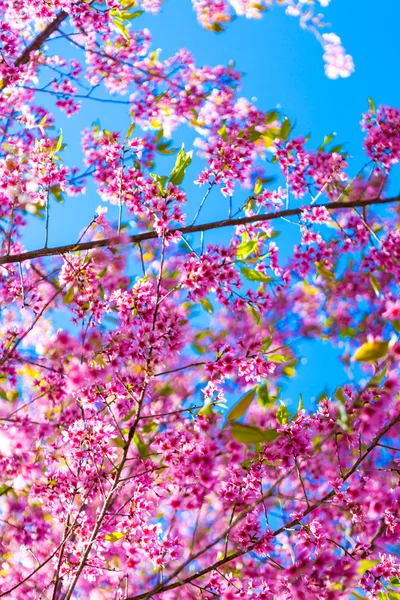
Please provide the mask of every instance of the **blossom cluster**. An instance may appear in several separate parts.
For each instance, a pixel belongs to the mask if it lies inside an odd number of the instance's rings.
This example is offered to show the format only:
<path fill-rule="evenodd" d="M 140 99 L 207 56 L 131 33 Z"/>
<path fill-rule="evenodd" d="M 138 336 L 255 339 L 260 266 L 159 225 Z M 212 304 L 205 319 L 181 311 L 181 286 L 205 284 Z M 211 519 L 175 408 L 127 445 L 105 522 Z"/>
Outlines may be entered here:
<path fill-rule="evenodd" d="M 240 75 L 231 65 L 198 66 L 186 49 L 164 60 L 152 49 L 149 29 L 133 27 L 143 11 L 158 12 L 160 0 L 97 2 L 0 0 L 2 58 L 0 76 L 0 596 L 16 600 L 109 600 L 179 599 L 346 600 L 357 596 L 377 600 L 399 597 L 400 565 L 397 544 L 400 532 L 399 440 L 400 218 L 384 188 L 400 156 L 399 110 L 387 106 L 372 108 L 363 118 L 366 155 L 374 161 L 374 174 L 349 178 L 350 160 L 338 146 L 329 149 L 330 135 L 318 149 L 308 149 L 306 138 L 293 134 L 290 121 L 277 110 L 266 112 L 239 94 Z M 346 368 L 336 387 L 313 399 L 306 386 L 300 398 L 288 398 L 287 385 L 302 369 L 302 342 L 328 343 Z M 203 26 L 218 31 L 236 14 L 254 18 L 276 3 L 312 31 L 322 23 L 310 1 L 271 2 L 195 0 L 194 7 Z M 82 194 L 86 186 L 101 204 L 81 234 L 65 247 L 49 247 L 53 207 Z M 105 130 L 99 122 L 86 125 L 80 139 L 82 151 L 65 152 L 73 136 L 59 127 L 59 108 L 72 119 L 90 97 L 121 108 L 128 130 Z M 335 35 L 323 34 L 328 77 L 348 76 L 354 66 Z M 205 203 L 231 200 L 240 185 L 246 201 L 222 221 L 198 224 L 197 218 Z M 183 124 L 193 129 L 197 154 L 172 140 Z M 45 234 L 41 248 L 26 250 L 26 232 L 41 225 Z M 192 222 L 187 216 L 194 205 L 192 181 L 206 189 Z M 38 94 L 49 94 L 43 107 Z M 278 182 L 269 176 L 278 167 Z M 70 44 L 79 57 L 70 58 Z"/>

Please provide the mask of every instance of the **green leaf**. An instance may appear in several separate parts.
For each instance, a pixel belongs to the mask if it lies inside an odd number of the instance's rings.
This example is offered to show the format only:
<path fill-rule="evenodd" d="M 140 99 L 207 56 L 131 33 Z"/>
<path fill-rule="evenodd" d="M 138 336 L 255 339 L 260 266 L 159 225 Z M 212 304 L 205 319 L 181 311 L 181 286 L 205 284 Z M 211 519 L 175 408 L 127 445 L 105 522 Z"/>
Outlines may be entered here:
<path fill-rule="evenodd" d="M 281 435 L 277 430 L 273 429 L 267 429 L 269 430 L 264 430 L 264 442 L 267 443 L 271 442 L 278 438 Z"/>
<path fill-rule="evenodd" d="M 54 149 L 54 153 L 56 153 L 61 149 L 62 145 L 63 135 L 62 130 L 60 130 L 60 134 L 57 142 Z"/>
<path fill-rule="evenodd" d="M 164 143 L 160 143 L 156 145 L 156 148 L 159 153 L 163 155 L 171 155 L 176 153 L 176 149 L 170 149 L 169 146 L 171 145 L 172 141 L 168 141 Z"/>
<path fill-rule="evenodd" d="M 265 443 L 270 442 L 276 439 L 280 434 L 275 430 L 264 430 L 257 426 L 253 425 L 245 425 L 240 423 L 234 422 L 231 426 L 232 434 L 235 439 L 240 442 L 246 444 Z"/>
<path fill-rule="evenodd" d="M 329 151 L 332 155 L 334 153 L 338 153 L 342 150 L 343 146 L 342 144 L 338 144 L 340 145 L 336 145 L 329 150 Z"/>
<path fill-rule="evenodd" d="M 163 137 L 164 133 L 162 126 L 157 132 L 155 138 L 155 142 L 158 143 L 160 142 Z"/>
<path fill-rule="evenodd" d="M 380 294 L 380 288 L 379 283 L 378 281 L 374 275 L 370 275 L 370 278 L 371 286 L 377 297 L 379 298 Z"/>
<path fill-rule="evenodd" d="M 251 306 L 250 309 L 251 314 L 252 314 L 257 325 L 259 325 L 261 322 L 261 316 L 257 309 L 253 306 Z"/>
<path fill-rule="evenodd" d="M 268 277 L 263 273 L 262 272 L 247 268 L 243 267 L 241 270 L 242 275 L 248 280 L 253 281 L 258 281 L 268 283 L 273 281 L 273 278 Z"/>
<path fill-rule="evenodd" d="M 272 355 L 268 355 L 268 361 L 278 363 L 283 363 L 288 362 L 289 359 L 283 355 L 279 354 L 274 354 Z"/>
<path fill-rule="evenodd" d="M 119 21 L 115 18 L 114 20 L 113 18 L 113 23 L 119 30 L 124 38 L 128 41 L 130 41 L 130 39 L 128 31 L 124 25 Z"/>
<path fill-rule="evenodd" d="M 232 421 L 239 419 L 244 415 L 254 398 L 256 393 L 256 388 L 253 389 L 246 393 L 232 408 L 227 415 L 227 420 Z"/>
<path fill-rule="evenodd" d="M 224 141 L 227 141 L 227 132 L 226 125 L 224 122 L 222 126 L 218 131 L 218 134 L 222 137 Z"/>
<path fill-rule="evenodd" d="M 395 577 L 394 577 L 392 578 L 391 578 L 389 582 L 391 585 L 400 586 L 400 579 Z"/>
<path fill-rule="evenodd" d="M 131 137 L 134 131 L 135 127 L 135 123 L 136 122 L 132 121 L 126 133 L 125 138 L 128 139 Z"/>
<path fill-rule="evenodd" d="M 266 124 L 270 124 L 277 120 L 279 117 L 279 113 L 275 110 L 270 110 L 266 115 L 265 122 Z"/>
<path fill-rule="evenodd" d="M 374 115 L 376 111 L 375 104 L 372 98 L 368 97 L 369 109 L 372 115 Z"/>
<path fill-rule="evenodd" d="M 322 262 L 315 262 L 315 263 L 317 274 L 334 281 L 336 280 L 334 273 L 330 271 L 324 267 L 324 261 L 320 261 Z"/>
<path fill-rule="evenodd" d="M 154 181 L 158 183 L 159 190 L 160 192 L 164 190 L 165 185 L 168 179 L 168 177 L 166 176 L 161 176 L 156 174 L 150 173 L 150 175 Z"/>
<path fill-rule="evenodd" d="M 68 290 L 64 296 L 63 300 L 65 304 L 69 305 L 72 301 L 74 298 L 74 286 L 71 286 Z"/>
<path fill-rule="evenodd" d="M 144 11 L 142 10 L 138 10 L 131 13 L 120 13 L 117 15 L 120 20 L 125 21 L 129 21 L 134 19 L 137 18 L 142 15 Z"/>
<path fill-rule="evenodd" d="M 57 202 L 63 202 L 63 198 L 60 187 L 56 185 L 49 188 L 51 189 L 49 190 Z"/>
<path fill-rule="evenodd" d="M 268 386 L 267 384 L 263 384 L 259 386 L 258 387 L 257 391 L 258 395 L 258 400 L 260 404 L 264 407 L 270 407 L 276 402 L 277 398 L 276 396 L 271 396 L 269 393 Z"/>
<path fill-rule="evenodd" d="M 375 341 L 373 342 L 368 342 L 364 344 L 359 348 L 357 350 L 354 355 L 354 360 L 360 362 L 374 362 L 377 360 L 384 358 L 387 354 L 389 347 L 389 341 Z"/>
<path fill-rule="evenodd" d="M 318 151 L 322 152 L 325 150 L 325 146 L 331 142 L 334 138 L 336 134 L 334 132 L 333 134 L 326 136 L 324 136 L 324 138 L 323 142 L 319 148 L 318 147 Z"/>
<path fill-rule="evenodd" d="M 357 573 L 360 575 L 364 575 L 366 571 L 373 567 L 380 562 L 378 561 L 380 560 L 374 560 L 364 559 L 366 560 L 361 560 L 357 569 Z"/>
<path fill-rule="evenodd" d="M 286 117 L 285 117 L 282 123 L 280 131 L 280 136 L 282 140 L 287 140 L 288 137 L 290 132 L 291 126 L 290 120 Z"/>
<path fill-rule="evenodd" d="M 285 375 L 290 378 L 294 377 L 296 373 L 294 366 L 295 365 L 288 365 L 284 367 L 282 371 L 284 375 Z"/>
<path fill-rule="evenodd" d="M 253 253 L 253 252 L 257 247 L 257 240 L 249 240 L 251 241 L 243 242 L 237 246 L 236 251 L 236 255 L 239 260 L 244 260 Z"/>
<path fill-rule="evenodd" d="M 392 325 L 396 332 L 400 333 L 400 320 L 396 320 L 398 319 L 392 321 Z"/>
<path fill-rule="evenodd" d="M 303 408 L 303 403 L 302 394 L 300 394 L 298 407 L 296 412 L 294 416 L 292 417 L 292 421 L 296 421 L 298 417 L 300 412 Z"/>
<path fill-rule="evenodd" d="M 111 542 L 114 543 L 120 539 L 124 537 L 124 534 L 120 532 L 111 532 L 113 533 L 106 534 L 105 537 L 106 540 Z"/>
<path fill-rule="evenodd" d="M 135 433 L 133 438 L 138 451 L 141 457 L 148 455 L 148 449 L 146 445 L 143 441 L 139 434 Z"/>
<path fill-rule="evenodd" d="M 290 414 L 285 404 L 281 401 L 280 402 L 281 404 L 277 411 L 276 416 L 277 422 L 282 425 L 286 424 L 289 420 Z"/>
<path fill-rule="evenodd" d="M 387 595 L 389 599 L 390 600 L 400 600 L 400 593 L 397 592 L 392 590 L 387 590 Z"/>
<path fill-rule="evenodd" d="M 194 343 L 193 342 L 192 347 L 197 353 L 201 355 L 205 354 L 206 350 L 203 346 L 202 346 L 198 344 Z"/>
<path fill-rule="evenodd" d="M 171 173 L 169 179 L 170 182 L 175 185 L 179 185 L 182 183 L 185 173 L 187 167 L 191 164 L 193 151 L 190 151 L 186 154 L 184 150 L 184 144 L 178 154 L 174 168 Z"/>
<path fill-rule="evenodd" d="M 198 411 L 197 415 L 202 415 L 206 417 L 210 417 L 216 414 L 215 413 L 213 410 L 212 405 L 213 404 L 207 403 Z"/>
<path fill-rule="evenodd" d="M 256 180 L 253 191 L 254 195 L 258 195 L 262 190 L 263 181 L 262 180 L 259 176 Z"/>
<path fill-rule="evenodd" d="M 125 443 L 123 439 L 116 437 L 114 439 L 113 437 L 114 444 L 118 447 L 122 449 L 125 449 Z"/>
<path fill-rule="evenodd" d="M 373 377 L 372 377 L 368 383 L 368 387 L 378 387 L 381 383 L 385 377 L 387 372 L 387 366 L 385 365 L 384 369 L 379 373 Z"/>
<path fill-rule="evenodd" d="M 200 299 L 199 301 L 202 306 L 208 313 L 213 314 L 214 310 L 212 305 L 208 298 L 202 298 L 204 299 Z"/>

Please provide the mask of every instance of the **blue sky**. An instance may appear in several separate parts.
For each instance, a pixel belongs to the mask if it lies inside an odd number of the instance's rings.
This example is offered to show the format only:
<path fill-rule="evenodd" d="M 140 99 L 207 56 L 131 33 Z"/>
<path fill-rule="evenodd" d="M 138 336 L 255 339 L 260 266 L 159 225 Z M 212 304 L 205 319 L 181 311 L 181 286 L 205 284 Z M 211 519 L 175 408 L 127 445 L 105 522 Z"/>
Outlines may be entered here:
<path fill-rule="evenodd" d="M 359 124 L 362 112 L 368 108 L 368 95 L 376 102 L 400 106 L 400 88 L 397 44 L 400 9 L 398 0 L 389 0 L 379 3 L 363 0 L 333 0 L 324 13 L 331 26 L 325 31 L 333 31 L 340 36 L 346 49 L 354 58 L 356 71 L 349 79 L 331 81 L 324 76 L 322 49 L 311 33 L 301 29 L 296 18 L 286 16 L 282 8 L 274 7 L 259 21 L 236 18 L 221 35 L 205 31 L 199 26 L 189 0 L 165 0 L 161 15 L 145 15 L 132 22 L 135 28 L 147 27 L 152 31 L 154 48 L 162 48 L 162 59 L 184 47 L 191 51 L 199 64 L 225 64 L 234 58 L 236 68 L 244 73 L 242 95 L 257 99 L 257 105 L 266 111 L 277 106 L 296 124 L 296 135 L 311 135 L 310 145 L 319 146 L 325 134 L 337 132 L 337 143 L 346 143 L 345 149 L 352 158 L 348 171 L 353 176 L 365 162 L 362 147 L 363 136 Z M 314 342 L 299 345 L 300 352 L 307 361 L 301 368 L 299 378 L 288 386 L 287 396 L 293 397 L 293 404 L 297 403 L 298 390 L 307 398 L 318 395 L 326 385 L 332 390 L 346 378 L 342 367 L 333 357 L 337 354 L 326 344 Z M 62 127 L 67 148 L 66 161 L 80 163 L 79 133 L 98 117 L 105 128 L 126 131 L 129 121 L 124 106 L 96 104 L 87 102 L 77 116 L 67 119 L 55 109 L 57 127 Z M 85 196 L 67 199 L 66 205 L 51 207 L 50 246 L 76 240 L 79 232 L 88 223 L 100 202 L 92 187 Z M 226 201 L 217 193 L 204 209 L 201 221 L 225 217 Z M 43 222 L 35 221 L 26 238 L 26 246 L 30 248 L 41 246 L 43 238 Z M 201 196 L 201 190 L 189 184 L 187 188 L 193 200 L 189 210 L 193 214 Z M 190 145 L 190 136 L 180 129 L 174 137 L 177 147 L 183 138 Z M 398 173 L 389 190 L 396 194 L 400 187 L 400 179 Z M 219 232 L 205 241 L 225 240 L 226 233 Z M 195 179 L 196 169 L 194 165 L 188 172 L 188 178 Z M 286 234 L 286 250 L 290 248 L 290 230 Z M 41 97 L 48 107 L 49 98 Z"/>

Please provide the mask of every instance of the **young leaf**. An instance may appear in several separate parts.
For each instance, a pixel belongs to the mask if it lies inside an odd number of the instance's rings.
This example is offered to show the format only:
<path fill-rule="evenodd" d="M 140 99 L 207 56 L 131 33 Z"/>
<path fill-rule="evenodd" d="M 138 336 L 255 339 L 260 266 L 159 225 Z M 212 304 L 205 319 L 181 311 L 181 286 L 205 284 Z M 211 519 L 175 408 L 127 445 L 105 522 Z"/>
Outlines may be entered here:
<path fill-rule="evenodd" d="M 65 304 L 69 305 L 72 301 L 74 298 L 74 286 L 71 286 L 68 290 L 64 296 L 63 300 Z"/>
<path fill-rule="evenodd" d="M 315 262 L 315 263 L 317 274 L 322 276 L 328 279 L 335 281 L 335 276 L 333 272 L 325 268 L 323 260 L 322 262 Z"/>
<path fill-rule="evenodd" d="M 372 98 L 368 97 L 369 109 L 372 115 L 374 115 L 376 110 L 374 100 Z"/>
<path fill-rule="evenodd" d="M 287 140 L 288 137 L 290 132 L 291 126 L 290 120 L 286 117 L 285 117 L 282 123 L 280 131 L 280 136 L 282 140 Z"/>
<path fill-rule="evenodd" d="M 364 575 L 366 571 L 373 567 L 380 562 L 378 561 L 380 560 L 374 560 L 364 559 L 366 560 L 361 560 L 357 569 L 357 573 L 360 575 Z"/>
<path fill-rule="evenodd" d="M 202 306 L 208 313 L 213 314 L 214 310 L 214 309 L 211 303 L 207 298 L 202 298 L 204 299 L 200 299 L 199 301 Z"/>
<path fill-rule="evenodd" d="M 130 39 L 128 31 L 124 25 L 119 21 L 115 18 L 113 20 L 113 24 L 118 28 L 124 38 L 128 41 L 130 41 Z"/>
<path fill-rule="evenodd" d="M 253 425 L 245 425 L 240 423 L 234 422 L 231 427 L 233 437 L 238 441 L 246 444 L 265 443 L 270 442 L 277 438 L 280 434 L 275 430 L 264 430 L 257 426 Z"/>
<path fill-rule="evenodd" d="M 170 149 L 169 146 L 170 146 L 172 142 L 168 141 L 164 143 L 158 143 L 156 147 L 157 151 L 161 154 L 164 155 L 171 155 L 175 153 L 177 149 Z"/>
<path fill-rule="evenodd" d="M 63 202 L 63 197 L 62 195 L 60 186 L 56 185 L 49 188 L 51 189 L 49 190 L 57 202 Z"/>
<path fill-rule="evenodd" d="M 183 144 L 182 147 L 178 154 L 175 165 L 170 175 L 169 180 L 172 184 L 176 185 L 180 185 L 182 183 L 185 173 L 187 167 L 191 164 L 193 151 L 189 151 L 188 153 L 185 153 Z"/>
<path fill-rule="evenodd" d="M 257 240 L 249 240 L 251 241 L 244 242 L 238 245 L 236 249 L 236 255 L 239 260 L 245 260 L 251 254 L 252 254 L 257 247 Z"/>
<path fill-rule="evenodd" d="M 256 388 L 255 388 L 246 393 L 232 408 L 227 415 L 227 420 L 232 421 L 239 419 L 244 415 L 254 398 L 256 393 Z"/>
<path fill-rule="evenodd" d="M 120 532 L 111 532 L 113 533 L 106 534 L 105 537 L 106 540 L 111 542 L 114 543 L 120 539 L 124 537 L 124 534 Z"/>
<path fill-rule="evenodd" d="M 126 133 L 125 138 L 128 139 L 131 137 L 134 131 L 135 127 L 135 123 L 136 122 L 132 121 Z"/>
<path fill-rule="evenodd" d="M 262 180 L 260 177 L 258 177 L 254 186 L 254 190 L 253 191 L 254 195 L 259 195 L 262 190 L 263 181 Z"/>
<path fill-rule="evenodd" d="M 268 283 L 273 281 L 273 278 L 267 277 L 264 273 L 244 267 L 241 270 L 242 275 L 247 279 L 251 281 L 256 281 Z"/>
<path fill-rule="evenodd" d="M 389 341 L 375 341 L 373 342 L 368 342 L 364 344 L 359 348 L 357 350 L 354 355 L 354 360 L 358 362 L 374 362 L 385 357 L 388 351 L 389 347 Z"/>
<path fill-rule="evenodd" d="M 54 153 L 56 153 L 61 149 L 62 145 L 63 135 L 62 130 L 60 130 L 60 134 L 57 142 L 54 149 Z"/>
<path fill-rule="evenodd" d="M 281 401 L 280 400 L 281 404 L 277 411 L 276 416 L 277 422 L 282 425 L 286 424 L 289 420 L 290 414 L 285 404 Z"/>
<path fill-rule="evenodd" d="M 268 386 L 267 384 L 263 384 L 259 386 L 258 387 L 257 391 L 258 395 L 258 400 L 260 404 L 264 407 L 270 407 L 276 402 L 277 398 L 276 396 L 271 396 L 269 393 Z"/>
<path fill-rule="evenodd" d="M 134 441 L 138 451 L 141 457 L 145 457 L 148 453 L 148 449 L 146 445 L 143 441 L 139 434 L 135 433 L 134 436 Z"/>
<path fill-rule="evenodd" d="M 279 354 L 275 354 L 271 355 L 268 355 L 268 360 L 271 362 L 280 363 L 284 363 L 291 359 L 289 359 L 283 355 Z"/>
<path fill-rule="evenodd" d="M 379 283 L 377 279 L 374 275 L 371 274 L 370 277 L 371 286 L 377 297 L 379 298 L 380 294 L 380 288 Z"/>

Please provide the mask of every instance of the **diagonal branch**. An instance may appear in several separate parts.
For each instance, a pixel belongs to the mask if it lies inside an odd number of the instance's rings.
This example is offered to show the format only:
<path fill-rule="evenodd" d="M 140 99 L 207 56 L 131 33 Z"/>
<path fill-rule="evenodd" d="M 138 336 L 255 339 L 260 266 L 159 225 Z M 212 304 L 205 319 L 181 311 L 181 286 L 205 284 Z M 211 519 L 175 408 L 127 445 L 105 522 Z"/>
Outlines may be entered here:
<path fill-rule="evenodd" d="M 19 254 L 0 256 L 0 265 L 15 263 L 19 263 L 41 257 L 60 255 L 97 248 L 122 245 L 129 243 L 134 244 L 139 244 L 144 241 L 160 238 L 159 234 L 155 231 L 149 231 L 144 233 L 122 238 L 117 236 L 100 240 L 93 240 L 88 242 L 76 243 L 50 248 L 45 248 L 34 250 Z M 308 206 L 298 207 L 300 208 L 282 210 L 278 212 L 254 215 L 238 218 L 234 218 L 197 225 L 192 225 L 179 228 L 173 228 L 167 231 L 165 235 L 177 233 L 183 234 L 202 232 L 226 227 L 273 220 L 285 217 L 300 215 L 303 209 L 308 208 Z M 339 201 L 310 206 L 310 208 L 324 207 L 329 210 L 334 210 L 351 209 L 357 207 L 374 206 L 400 202 L 400 196 L 389 198 L 378 198 L 345 202 Z"/>
<path fill-rule="evenodd" d="M 58 14 L 45 28 L 42 32 L 33 39 L 31 43 L 27 46 L 19 57 L 15 60 L 14 65 L 15 67 L 19 67 L 28 63 L 30 59 L 30 54 L 35 51 L 40 49 L 41 47 L 51 35 L 67 17 L 68 13 L 62 10 Z M 4 89 L 9 82 L 6 78 L 0 86 L 0 91 Z"/>
<path fill-rule="evenodd" d="M 252 504 L 238 514 L 236 518 L 232 521 L 227 529 L 204 548 L 189 558 L 181 565 L 163 582 L 154 587 L 152 590 L 129 597 L 125 600 L 148 600 L 161 593 L 180 587 L 193 581 L 209 573 L 239 557 L 253 550 L 257 546 L 257 542 L 249 547 L 241 549 L 230 555 L 222 558 L 218 561 L 194 573 L 183 579 L 170 583 L 174 579 L 178 576 L 183 569 L 225 537 L 229 532 L 264 500 L 271 496 L 272 491 L 281 481 L 287 477 L 288 473 L 285 473 L 278 478 L 270 489 L 265 494 Z M 393 426 L 400 422 L 400 415 L 397 415 L 376 435 L 362 455 L 358 458 L 342 479 L 345 483 L 357 470 L 360 465 L 379 444 L 380 441 Z M 302 517 L 294 519 L 272 532 L 272 536 L 275 537 L 286 530 L 300 524 L 302 519 L 329 500 L 336 496 L 336 491 L 332 489 L 322 497 L 322 498 L 311 505 L 304 511 Z M 294 472 L 295 466 L 289 472 Z"/>
<path fill-rule="evenodd" d="M 27 47 L 19 57 L 15 60 L 14 66 L 18 67 L 29 62 L 31 52 L 33 52 L 41 48 L 41 47 L 51 35 L 67 17 L 68 13 L 62 10 L 47 26 Z"/>

